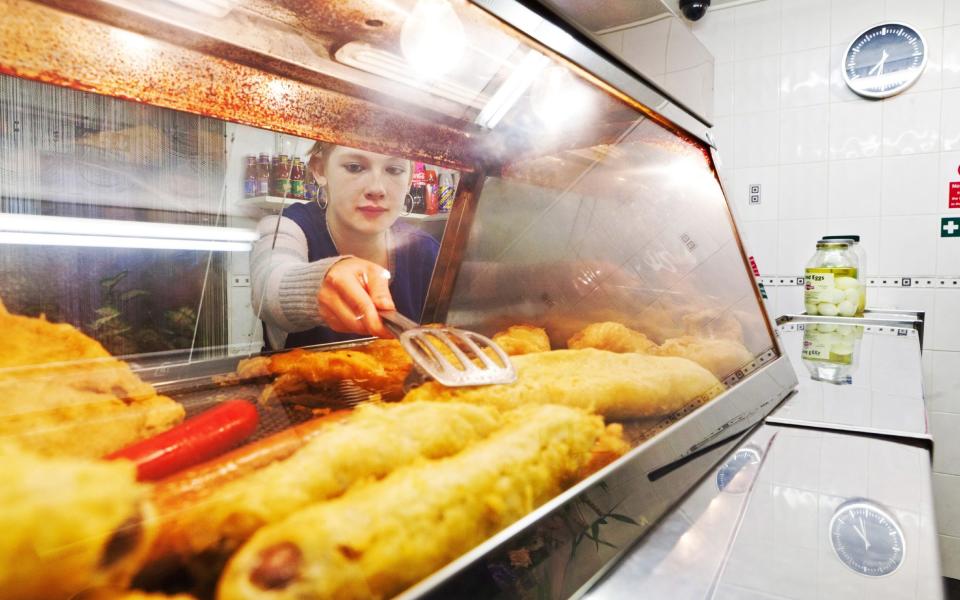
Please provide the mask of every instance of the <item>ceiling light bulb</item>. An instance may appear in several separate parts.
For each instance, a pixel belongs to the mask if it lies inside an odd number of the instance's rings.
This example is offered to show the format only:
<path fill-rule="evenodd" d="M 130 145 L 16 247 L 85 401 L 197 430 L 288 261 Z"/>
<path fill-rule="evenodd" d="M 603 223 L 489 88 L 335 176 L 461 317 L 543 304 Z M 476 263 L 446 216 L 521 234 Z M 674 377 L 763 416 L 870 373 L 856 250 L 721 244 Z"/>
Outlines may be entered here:
<path fill-rule="evenodd" d="M 561 128 L 580 123 L 592 107 L 595 97 L 591 90 L 565 67 L 558 65 L 553 65 L 542 72 L 531 90 L 530 99 L 532 110 L 542 122 L 550 128 Z"/>
<path fill-rule="evenodd" d="M 456 66 L 463 55 L 465 47 L 465 33 L 462 23 L 448 0 L 419 0 L 404 22 L 401 31 L 401 47 L 404 57 L 416 76 L 421 79 L 430 79 L 444 74 Z"/>

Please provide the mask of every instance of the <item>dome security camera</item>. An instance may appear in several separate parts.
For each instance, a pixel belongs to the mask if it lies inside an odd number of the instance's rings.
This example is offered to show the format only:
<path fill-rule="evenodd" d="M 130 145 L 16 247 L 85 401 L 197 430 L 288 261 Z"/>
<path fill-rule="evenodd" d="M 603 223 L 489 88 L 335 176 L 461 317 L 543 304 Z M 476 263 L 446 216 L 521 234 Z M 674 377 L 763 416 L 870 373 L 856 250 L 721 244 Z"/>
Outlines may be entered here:
<path fill-rule="evenodd" d="M 691 21 L 696 21 L 702 18 L 710 5 L 711 0 L 679 0 L 679 8 L 685 18 Z"/>

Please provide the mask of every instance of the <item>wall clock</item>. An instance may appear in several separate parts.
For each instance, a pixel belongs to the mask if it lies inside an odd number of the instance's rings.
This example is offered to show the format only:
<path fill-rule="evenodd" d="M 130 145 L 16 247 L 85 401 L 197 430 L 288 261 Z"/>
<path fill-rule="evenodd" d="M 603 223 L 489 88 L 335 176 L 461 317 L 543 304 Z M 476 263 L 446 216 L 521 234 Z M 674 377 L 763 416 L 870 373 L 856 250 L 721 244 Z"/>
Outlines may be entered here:
<path fill-rule="evenodd" d="M 762 451 L 756 445 L 751 444 L 738 450 L 729 458 L 723 464 L 718 470 L 716 476 L 716 483 L 718 490 L 730 493 L 741 494 L 748 490 L 762 459 Z M 739 479 L 735 476 L 743 471 L 745 476 Z"/>
<path fill-rule="evenodd" d="M 906 549 L 904 535 L 895 518 L 886 510 L 875 502 L 861 498 L 857 498 L 848 501 L 838 507 L 829 524 L 829 533 L 832 547 L 841 562 L 855 572 L 865 576 L 878 577 L 891 574 L 899 568 L 903 561 Z"/>
<path fill-rule="evenodd" d="M 843 66 L 843 76 L 846 83 L 856 94 L 871 98 L 885 98 L 903 91 L 917 80 L 926 65 L 927 49 L 923 36 L 911 26 L 901 23 L 886 23 L 870 27 L 854 38 L 845 52 Z"/>

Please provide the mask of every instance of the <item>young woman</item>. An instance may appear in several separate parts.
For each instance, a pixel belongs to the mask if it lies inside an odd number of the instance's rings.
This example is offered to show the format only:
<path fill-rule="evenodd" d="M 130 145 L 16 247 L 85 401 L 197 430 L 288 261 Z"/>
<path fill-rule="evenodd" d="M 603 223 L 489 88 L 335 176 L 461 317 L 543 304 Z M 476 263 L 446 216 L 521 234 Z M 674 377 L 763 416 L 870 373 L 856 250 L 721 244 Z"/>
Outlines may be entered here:
<path fill-rule="evenodd" d="M 395 309 L 418 322 L 439 248 L 437 240 L 416 228 L 396 222 L 403 209 L 413 176 L 413 166 L 409 160 L 351 148 L 318 142 L 311 150 L 308 165 L 322 191 L 317 202 L 288 205 L 281 216 L 266 216 L 258 225 L 259 238 L 251 256 L 253 308 L 264 322 L 266 344 L 271 350 L 347 340 L 362 336 L 388 336 L 377 311 Z"/>

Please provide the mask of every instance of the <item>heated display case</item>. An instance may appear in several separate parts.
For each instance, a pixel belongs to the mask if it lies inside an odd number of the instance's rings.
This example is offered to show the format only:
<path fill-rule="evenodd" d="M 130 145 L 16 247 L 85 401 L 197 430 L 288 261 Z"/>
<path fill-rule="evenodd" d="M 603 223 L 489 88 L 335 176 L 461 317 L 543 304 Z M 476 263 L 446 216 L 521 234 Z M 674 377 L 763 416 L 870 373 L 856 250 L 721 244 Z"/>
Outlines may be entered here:
<path fill-rule="evenodd" d="M 121 597 L 127 588 L 210 597 L 568 597 L 587 587 L 782 400 L 798 383 L 765 313 L 713 164 L 706 123 L 549 11 L 529 3 L 437 0 L 345 1 L 2 0 L 0 23 L 0 276 L 7 347 L 0 355 L 0 427 L 3 479 L 0 597 Z M 270 227 L 300 199 L 251 200 L 243 188 L 247 155 L 303 155 L 315 140 L 429 165 L 457 184 L 435 261 L 420 322 L 448 324 L 492 336 L 514 355 L 520 379 L 514 384 L 451 391 L 430 381 L 406 394 L 401 387 L 412 365 L 395 342 L 359 340 L 280 353 L 261 352 L 263 303 L 249 263 L 255 244 L 279 257 Z"/>

